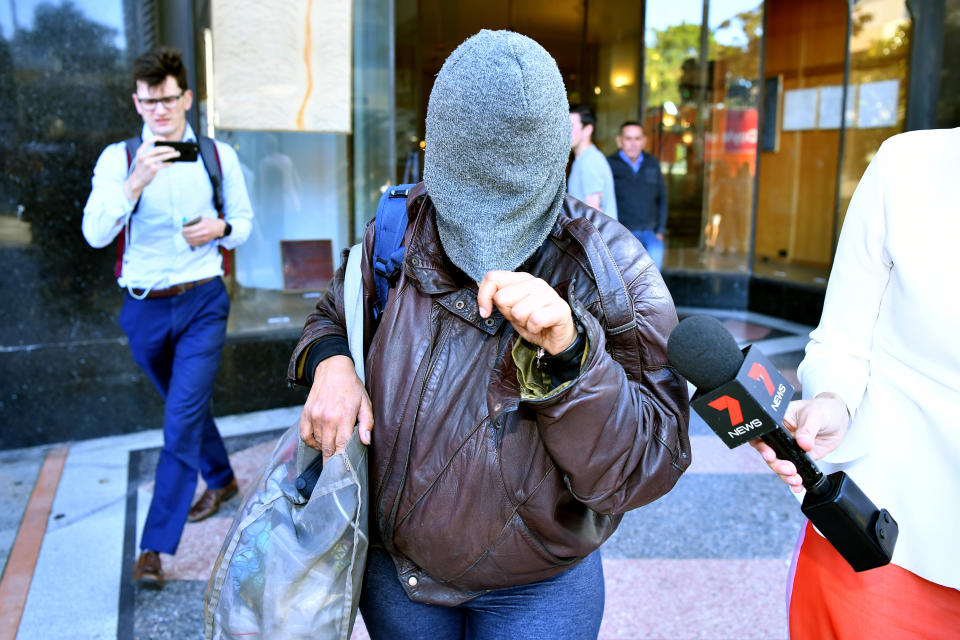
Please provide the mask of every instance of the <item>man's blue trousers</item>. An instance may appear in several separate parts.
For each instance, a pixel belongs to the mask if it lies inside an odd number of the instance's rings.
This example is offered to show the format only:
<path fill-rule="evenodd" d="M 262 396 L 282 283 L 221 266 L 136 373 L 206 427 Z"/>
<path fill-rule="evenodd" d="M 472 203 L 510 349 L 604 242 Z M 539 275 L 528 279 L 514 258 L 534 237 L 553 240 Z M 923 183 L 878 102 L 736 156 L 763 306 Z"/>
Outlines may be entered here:
<path fill-rule="evenodd" d="M 118 322 L 127 336 L 134 359 L 152 381 L 165 401 L 163 448 L 157 465 L 154 492 L 140 544 L 142 549 L 172 554 L 176 551 L 196 488 L 198 470 L 210 489 L 223 488 L 234 478 L 223 441 L 215 425 L 210 409 L 213 388 L 223 349 L 230 304 L 222 280 L 218 278 L 173 297 L 138 300 L 127 294 Z"/>

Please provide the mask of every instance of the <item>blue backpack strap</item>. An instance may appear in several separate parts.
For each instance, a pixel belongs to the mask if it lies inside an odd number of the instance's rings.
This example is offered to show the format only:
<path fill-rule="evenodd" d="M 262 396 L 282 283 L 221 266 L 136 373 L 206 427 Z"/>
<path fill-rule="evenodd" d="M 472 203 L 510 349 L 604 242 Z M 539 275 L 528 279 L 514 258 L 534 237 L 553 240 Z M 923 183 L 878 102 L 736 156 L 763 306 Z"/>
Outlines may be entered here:
<path fill-rule="evenodd" d="M 374 310 L 374 318 L 378 320 L 384 309 L 390 286 L 394 285 L 399 277 L 404 255 L 404 247 L 401 246 L 408 222 L 406 203 L 408 193 L 416 185 L 410 184 L 403 184 L 388 188 L 381 197 L 374 222 L 375 233 L 373 255 L 373 264 L 377 298 Z"/>

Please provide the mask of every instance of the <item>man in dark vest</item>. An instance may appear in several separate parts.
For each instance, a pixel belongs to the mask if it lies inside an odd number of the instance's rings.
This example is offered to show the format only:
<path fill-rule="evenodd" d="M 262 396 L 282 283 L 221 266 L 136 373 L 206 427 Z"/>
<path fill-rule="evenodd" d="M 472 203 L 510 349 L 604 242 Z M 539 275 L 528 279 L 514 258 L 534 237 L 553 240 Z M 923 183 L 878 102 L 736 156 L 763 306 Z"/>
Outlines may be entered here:
<path fill-rule="evenodd" d="M 664 235 L 667 217 L 667 198 L 664 180 L 657 159 L 642 150 L 647 140 L 640 122 L 628 121 L 622 124 L 616 140 L 620 151 L 607 157 L 613 174 L 619 222 L 630 230 L 642 243 L 658 268 L 661 269 L 664 253 Z"/>

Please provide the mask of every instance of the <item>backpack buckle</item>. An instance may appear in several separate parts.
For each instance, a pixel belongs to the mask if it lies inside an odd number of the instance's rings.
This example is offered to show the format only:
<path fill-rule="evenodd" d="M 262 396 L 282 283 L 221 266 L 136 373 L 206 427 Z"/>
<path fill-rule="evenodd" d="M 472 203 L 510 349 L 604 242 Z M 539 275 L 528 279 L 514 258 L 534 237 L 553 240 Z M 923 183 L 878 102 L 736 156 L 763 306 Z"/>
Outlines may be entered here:
<path fill-rule="evenodd" d="M 375 262 L 374 267 L 375 273 L 381 277 L 387 280 L 390 285 L 395 284 L 399 277 L 401 264 L 397 262 L 392 262 L 389 264 L 378 258 Z"/>

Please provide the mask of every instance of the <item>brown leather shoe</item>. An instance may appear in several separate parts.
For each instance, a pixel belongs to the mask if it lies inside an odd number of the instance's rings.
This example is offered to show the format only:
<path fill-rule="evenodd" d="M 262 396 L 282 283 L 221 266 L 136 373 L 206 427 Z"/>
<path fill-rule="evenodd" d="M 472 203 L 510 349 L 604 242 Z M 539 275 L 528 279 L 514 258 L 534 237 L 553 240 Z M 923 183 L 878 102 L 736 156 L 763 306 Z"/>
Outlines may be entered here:
<path fill-rule="evenodd" d="M 238 491 L 238 487 L 235 477 L 229 484 L 222 488 L 218 489 L 206 489 L 196 503 L 193 505 L 188 513 L 187 520 L 191 522 L 195 522 L 200 521 L 216 513 L 222 503 L 227 501 L 236 495 Z"/>
<path fill-rule="evenodd" d="M 134 583 L 141 587 L 160 589 L 163 587 L 165 582 L 159 555 L 156 551 L 146 550 L 141 553 L 133 570 L 132 579 Z"/>

